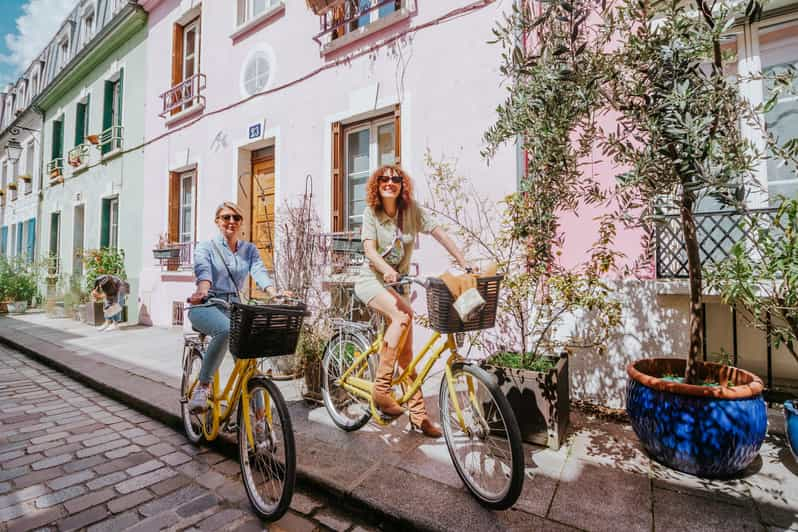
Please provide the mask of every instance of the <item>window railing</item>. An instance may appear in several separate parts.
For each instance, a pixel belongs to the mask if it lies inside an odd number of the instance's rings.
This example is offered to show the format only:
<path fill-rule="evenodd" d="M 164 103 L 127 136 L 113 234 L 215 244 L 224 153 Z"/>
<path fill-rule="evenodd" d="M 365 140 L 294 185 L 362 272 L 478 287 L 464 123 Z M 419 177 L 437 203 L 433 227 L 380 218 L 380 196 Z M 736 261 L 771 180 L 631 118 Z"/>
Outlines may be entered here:
<path fill-rule="evenodd" d="M 164 271 L 190 270 L 193 266 L 193 253 L 196 242 L 184 242 L 182 243 L 175 243 L 169 244 L 161 248 L 153 250 L 154 257 Z"/>
<path fill-rule="evenodd" d="M 67 160 L 68 164 L 74 168 L 78 168 L 88 163 L 89 157 L 89 146 L 85 144 L 81 144 L 69 150 Z"/>
<path fill-rule="evenodd" d="M 755 235 L 751 222 L 755 222 L 755 227 L 769 227 L 772 223 L 777 209 L 753 209 L 745 212 L 735 211 L 720 211 L 695 214 L 701 264 L 706 265 L 718 264 L 727 258 L 733 245 L 738 242 L 742 242 L 753 247 Z M 688 278 L 688 263 L 680 216 L 676 214 L 669 214 L 661 217 L 655 225 L 656 253 L 656 267 L 657 279 Z"/>
<path fill-rule="evenodd" d="M 370 0 L 366 2 L 358 0 L 345 0 L 338 6 L 330 9 L 320 16 L 320 31 L 313 39 L 321 45 L 341 37 L 346 34 L 372 23 L 375 16 L 380 14 L 380 9 L 393 6 L 394 11 L 399 11 L 404 5 L 407 0 Z"/>
<path fill-rule="evenodd" d="M 199 73 L 190 77 L 161 94 L 162 104 L 162 112 L 158 114 L 162 118 L 166 118 L 170 115 L 190 108 L 195 105 L 205 106 L 205 96 L 201 93 L 206 87 L 206 75 Z"/>
<path fill-rule="evenodd" d="M 51 160 L 47 165 L 47 170 L 50 180 L 51 184 L 57 184 L 63 181 L 63 158 L 58 157 Z"/>
<path fill-rule="evenodd" d="M 122 145 L 124 130 L 123 126 L 118 125 L 114 125 L 103 131 L 99 136 L 98 143 L 98 147 L 102 150 L 103 154 L 117 150 L 122 148 Z"/>

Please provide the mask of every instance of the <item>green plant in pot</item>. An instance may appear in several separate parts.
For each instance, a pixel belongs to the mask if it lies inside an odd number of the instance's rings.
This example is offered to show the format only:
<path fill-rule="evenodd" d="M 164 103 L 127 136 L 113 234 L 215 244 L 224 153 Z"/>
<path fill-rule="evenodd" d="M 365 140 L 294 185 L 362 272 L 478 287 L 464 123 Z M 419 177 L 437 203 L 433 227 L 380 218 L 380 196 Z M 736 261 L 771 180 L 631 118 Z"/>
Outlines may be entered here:
<path fill-rule="evenodd" d="M 458 174 L 452 162 L 434 160 L 427 152 L 427 180 L 430 190 L 427 206 L 463 245 L 467 256 L 480 258 L 481 262 L 494 262 L 504 277 L 500 294 L 495 328 L 468 334 L 469 351 L 463 354 L 468 357 L 472 348 L 490 356 L 483 363 L 484 368 L 495 375 L 513 410 L 525 441 L 558 448 L 564 440 L 569 421 L 570 398 L 568 350 L 598 349 L 620 321 L 620 308 L 601 278 L 615 259 L 605 247 L 612 229 L 593 248 L 588 262 L 571 271 L 559 266 L 554 259 L 560 249 L 556 242 L 557 224 L 553 217 L 546 218 L 551 223 L 539 224 L 532 216 L 541 210 L 528 211 L 527 197 L 520 193 L 512 195 L 499 205 L 477 192 L 466 179 Z M 575 314 L 590 314 L 592 325 L 589 332 L 577 335 L 565 329 L 566 318 Z M 548 182 L 550 196 L 557 196 L 556 183 Z M 534 188 L 534 184 L 526 183 L 527 190 Z M 421 324 L 426 326 L 425 319 L 417 317 Z"/>
<path fill-rule="evenodd" d="M 638 213 L 641 221 L 652 222 L 657 199 L 668 198 L 680 215 L 689 276 L 689 349 L 686 357 L 673 359 L 668 351 L 628 365 L 627 409 L 632 425 L 646 450 L 657 460 L 678 470 L 705 477 L 727 477 L 745 469 L 757 456 L 765 435 L 767 423 L 762 381 L 754 374 L 737 368 L 702 361 L 704 285 L 695 210 L 703 197 L 711 197 L 722 203 L 738 207 L 740 184 L 754 181 L 753 173 L 763 154 L 744 137 L 740 126 L 756 114 L 741 95 L 738 80 L 725 71 L 720 41 L 738 17 L 744 16 L 744 5 L 700 0 L 692 4 L 629 1 L 605 18 L 612 31 L 625 36 L 622 43 L 609 54 L 611 68 L 607 69 L 606 104 L 619 113 L 617 131 L 606 135 L 604 151 L 616 164 L 629 170 L 619 176 L 617 197 L 622 210 Z M 680 375 L 679 383 L 662 379 L 669 374 Z M 687 442 L 673 436 L 687 433 L 693 435 Z"/>
<path fill-rule="evenodd" d="M 34 299 L 37 293 L 37 288 L 38 278 L 35 265 L 28 262 L 24 257 L 15 257 L 6 263 L 1 274 L 5 281 L 3 281 L 5 297 L 8 301 L 8 308 L 9 312 L 21 313 L 25 312 Z"/>

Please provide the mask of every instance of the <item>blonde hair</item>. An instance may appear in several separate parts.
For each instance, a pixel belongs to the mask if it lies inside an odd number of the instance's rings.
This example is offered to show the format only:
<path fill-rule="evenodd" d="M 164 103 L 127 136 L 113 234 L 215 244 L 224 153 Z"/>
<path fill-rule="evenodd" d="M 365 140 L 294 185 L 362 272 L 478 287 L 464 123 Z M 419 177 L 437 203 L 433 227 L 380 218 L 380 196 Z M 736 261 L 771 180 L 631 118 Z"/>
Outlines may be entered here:
<path fill-rule="evenodd" d="M 242 210 L 235 202 L 225 201 L 219 205 L 216 209 L 214 219 L 215 220 L 219 219 L 219 214 L 225 209 L 229 209 L 243 218 L 244 214 Z"/>

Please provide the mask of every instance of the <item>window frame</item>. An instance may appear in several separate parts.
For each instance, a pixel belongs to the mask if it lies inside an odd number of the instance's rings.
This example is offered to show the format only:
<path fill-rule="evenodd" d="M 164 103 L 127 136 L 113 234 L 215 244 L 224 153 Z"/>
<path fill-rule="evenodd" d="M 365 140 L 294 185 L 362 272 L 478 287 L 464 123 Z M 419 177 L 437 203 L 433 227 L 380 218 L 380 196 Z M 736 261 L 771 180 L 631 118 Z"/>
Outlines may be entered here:
<path fill-rule="evenodd" d="M 196 210 L 195 212 L 197 190 L 196 169 L 178 173 L 179 190 L 178 201 L 178 211 L 179 213 L 177 222 L 178 226 L 178 243 L 184 244 L 196 241 Z M 192 192 L 189 204 L 184 204 L 184 194 L 186 181 L 191 182 Z M 188 209 L 191 221 L 191 226 L 189 231 L 184 226 L 184 209 Z M 189 240 L 184 240 L 184 235 L 189 235 Z"/>
<path fill-rule="evenodd" d="M 381 166 L 379 160 L 379 130 L 381 126 L 388 125 L 394 126 L 394 161 L 396 161 L 396 137 L 397 133 L 396 120 L 392 112 L 352 124 L 345 124 L 342 129 L 343 143 L 342 173 L 343 195 L 343 211 L 342 215 L 344 231 L 353 231 L 358 227 L 362 226 L 362 214 L 350 214 L 351 204 L 349 181 L 350 176 L 349 163 L 349 143 L 350 135 L 365 130 L 369 130 L 369 166 L 367 172 L 367 177 L 371 175 L 375 170 Z M 353 223 L 355 218 L 360 218 L 360 223 Z"/>
<path fill-rule="evenodd" d="M 201 34 L 200 17 L 198 16 L 182 26 L 182 37 L 180 66 L 182 81 L 184 81 L 200 72 L 200 61 L 201 57 L 200 44 Z M 193 60 L 193 73 L 189 77 L 186 73 L 187 51 L 188 32 L 193 29 L 195 33 L 194 48 L 191 55 Z"/>
<path fill-rule="evenodd" d="M 264 0 L 265 4 L 264 9 L 258 13 L 254 13 L 252 6 L 256 0 L 237 0 L 235 4 L 235 22 L 234 26 L 236 30 L 240 29 L 247 26 L 261 17 L 284 4 L 283 0 Z M 244 14 L 243 19 L 240 17 L 242 3 L 244 7 Z"/>
<path fill-rule="evenodd" d="M 791 5 L 791 10 L 787 13 L 771 16 L 765 16 L 760 20 L 750 22 L 746 21 L 730 29 L 727 35 L 735 35 L 737 39 L 737 72 L 739 76 L 745 77 L 762 71 L 762 60 L 760 46 L 760 31 L 766 28 L 786 24 L 798 24 L 798 7 Z M 756 168 L 753 179 L 761 185 L 748 196 L 746 205 L 750 208 L 760 208 L 772 206 L 769 194 L 769 186 L 767 160 L 763 160 Z M 740 83 L 740 92 L 743 97 L 749 100 L 753 107 L 765 102 L 765 92 L 764 81 L 755 79 L 748 79 Z M 761 150 L 766 149 L 765 136 L 757 129 L 744 123 L 740 125 L 743 135 L 753 143 L 756 149 Z M 764 125 L 767 121 L 765 114 L 761 112 L 757 116 Z M 746 182 L 745 185 L 753 185 L 756 183 Z M 794 53 L 798 58 L 798 47 Z"/>

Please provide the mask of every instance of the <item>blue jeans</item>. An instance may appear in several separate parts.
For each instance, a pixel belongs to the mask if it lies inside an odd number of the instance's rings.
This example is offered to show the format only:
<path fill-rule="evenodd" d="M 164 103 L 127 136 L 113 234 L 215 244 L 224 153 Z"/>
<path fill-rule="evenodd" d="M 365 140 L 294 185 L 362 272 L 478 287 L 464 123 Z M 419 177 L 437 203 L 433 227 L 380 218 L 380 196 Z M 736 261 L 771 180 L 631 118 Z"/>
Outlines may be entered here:
<path fill-rule="evenodd" d="M 120 293 L 117 297 L 117 301 L 109 301 L 107 297 L 104 305 L 104 310 L 108 309 L 112 304 L 117 303 L 121 306 L 124 307 L 126 300 L 125 295 Z M 110 321 L 118 323 L 121 322 L 122 316 L 122 310 L 116 314 L 106 319 Z"/>
<path fill-rule="evenodd" d="M 229 312 L 217 306 L 208 306 L 204 307 L 195 307 L 189 310 L 189 318 L 194 328 L 212 337 L 204 354 L 198 381 L 204 383 L 209 383 L 221 364 L 228 347 L 230 324 Z M 256 408 L 261 411 L 264 407 L 265 401 L 260 393 L 255 396 Z"/>
<path fill-rule="evenodd" d="M 211 337 L 207 350 L 204 354 L 199 378 L 202 383 L 210 382 L 214 374 L 220 366 L 228 346 L 230 325 L 229 312 L 217 306 L 208 306 L 206 307 L 196 307 L 189 310 L 189 317 L 194 328 Z"/>

